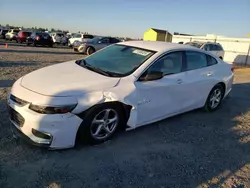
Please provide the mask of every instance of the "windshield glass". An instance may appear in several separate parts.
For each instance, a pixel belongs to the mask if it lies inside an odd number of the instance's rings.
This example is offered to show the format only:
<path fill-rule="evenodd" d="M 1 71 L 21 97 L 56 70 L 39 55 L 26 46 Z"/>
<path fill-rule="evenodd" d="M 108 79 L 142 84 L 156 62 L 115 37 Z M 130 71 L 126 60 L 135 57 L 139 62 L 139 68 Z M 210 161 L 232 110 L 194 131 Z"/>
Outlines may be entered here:
<path fill-rule="evenodd" d="M 72 38 L 81 38 L 82 35 L 80 34 L 72 34 Z"/>
<path fill-rule="evenodd" d="M 147 49 L 142 49 L 130 46 L 120 45 L 112 45 L 100 51 L 95 53 L 92 55 L 85 58 L 85 64 L 88 66 L 94 67 L 106 72 L 113 73 L 120 76 L 125 76 L 131 73 L 135 70 L 150 57 L 155 53 L 154 51 L 146 50 Z"/>
<path fill-rule="evenodd" d="M 202 43 L 188 42 L 184 44 L 188 45 L 199 48 L 202 46 Z"/>

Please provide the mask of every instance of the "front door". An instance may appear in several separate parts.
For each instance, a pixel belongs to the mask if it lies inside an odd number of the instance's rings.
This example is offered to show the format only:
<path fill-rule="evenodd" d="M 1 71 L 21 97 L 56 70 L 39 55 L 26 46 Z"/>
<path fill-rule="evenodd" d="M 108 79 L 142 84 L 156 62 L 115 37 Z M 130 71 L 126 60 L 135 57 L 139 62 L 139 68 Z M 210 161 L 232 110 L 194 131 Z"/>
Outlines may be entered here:
<path fill-rule="evenodd" d="M 183 56 L 184 52 L 179 51 L 170 53 L 162 57 L 153 64 L 146 72 L 155 71 L 159 71 L 164 73 L 164 77 L 158 80 L 150 81 L 138 81 L 134 83 L 136 87 L 138 95 L 138 126 L 156 121 L 172 115 L 182 112 L 183 106 L 190 96 L 187 91 L 189 89 L 185 87 L 185 80 L 186 74 L 183 70 Z"/>

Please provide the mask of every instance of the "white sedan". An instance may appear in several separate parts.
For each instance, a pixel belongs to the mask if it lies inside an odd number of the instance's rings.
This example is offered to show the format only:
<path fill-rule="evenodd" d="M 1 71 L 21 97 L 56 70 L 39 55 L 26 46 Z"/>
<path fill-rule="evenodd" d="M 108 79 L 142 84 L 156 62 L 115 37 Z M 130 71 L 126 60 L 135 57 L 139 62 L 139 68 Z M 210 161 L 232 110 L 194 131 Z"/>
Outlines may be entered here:
<path fill-rule="evenodd" d="M 112 45 L 103 49 L 84 59 L 62 63 L 40 69 L 25 75 L 15 82 L 8 97 L 10 119 L 13 125 L 11 128 L 35 144 L 55 149 L 74 147 L 76 140 L 96 144 L 111 138 L 120 127 L 129 130 L 181 113 L 203 107 L 208 111 L 213 111 L 219 108 L 223 99 L 230 93 L 234 76 L 232 66 L 224 62 L 219 58 L 205 51 L 190 46 L 163 42 L 141 41 L 130 41 Z"/>

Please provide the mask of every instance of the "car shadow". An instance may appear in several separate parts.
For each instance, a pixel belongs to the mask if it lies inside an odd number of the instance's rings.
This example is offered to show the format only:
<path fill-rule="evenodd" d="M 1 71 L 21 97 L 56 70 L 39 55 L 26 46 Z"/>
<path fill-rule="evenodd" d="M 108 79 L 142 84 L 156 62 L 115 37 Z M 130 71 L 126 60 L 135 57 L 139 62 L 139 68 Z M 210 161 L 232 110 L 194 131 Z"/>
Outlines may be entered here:
<path fill-rule="evenodd" d="M 5 88 L 10 87 L 14 84 L 15 80 L 0 80 L 0 88 Z"/>
<path fill-rule="evenodd" d="M 28 62 L 12 61 L 0 61 L 0 67 L 4 68 L 5 67 L 12 67 L 27 66 L 34 66 L 41 65 L 41 63 L 39 62 Z"/>
<path fill-rule="evenodd" d="M 21 53 L 30 53 L 28 54 L 32 53 L 30 54 L 34 53 L 47 54 L 65 54 L 63 55 L 72 54 L 78 54 L 74 52 L 70 52 L 64 51 L 66 52 L 54 51 L 50 51 L 34 50 L 30 51 L 32 50 L 25 50 L 9 49 L 0 49 L 0 53 L 2 52 L 6 52 Z M 38 47 L 33 47 L 36 48 Z"/>
<path fill-rule="evenodd" d="M 235 58 L 233 63 L 234 67 L 250 67 L 250 55 L 237 55 Z"/>
<path fill-rule="evenodd" d="M 32 147 L 22 142 L 18 144 L 8 141 L 0 142 L 0 148 L 3 153 L 9 153 L 8 158 L 13 158 L 14 162 L 6 162 L 3 168 L 5 172 L 9 176 L 4 185 L 10 185 L 15 187 L 15 181 L 19 180 L 22 185 L 33 186 L 50 186 L 55 185 L 63 187 L 181 187 L 218 187 L 223 186 L 227 187 L 240 186 L 240 181 L 233 178 L 235 176 L 244 175 L 246 165 L 249 165 L 250 160 L 249 156 L 250 150 L 250 130 L 249 126 L 250 116 L 250 83 L 235 83 L 233 87 L 232 95 L 225 100 L 223 105 L 218 111 L 211 113 L 206 113 L 201 110 L 196 110 L 170 118 L 136 129 L 136 130 L 118 134 L 114 139 L 98 146 L 84 146 L 69 150 L 55 151 L 48 151 L 43 149 Z M 10 130 L 5 128 L 1 123 L 2 136 L 11 135 Z M 6 111 L 2 109 L 2 114 L 5 122 L 7 114 Z M 14 167 L 17 163 L 19 172 L 15 172 Z M 7 160 L 5 154 L 2 160 Z M 18 179 L 18 174 L 24 179 Z M 65 91 L 60 94 L 61 95 L 70 91 Z M 26 182 L 26 178 L 30 179 Z"/>
<path fill-rule="evenodd" d="M 32 47 L 30 46 L 26 46 L 28 45 L 24 42 L 22 43 L 18 43 L 15 41 L 10 41 L 0 40 L 0 46 L 6 46 L 4 45 L 8 44 L 8 46 L 19 47 Z M 57 44 L 54 44 L 53 47 L 54 48 L 66 49 L 70 49 L 66 44 L 65 46 L 63 45 L 58 44 L 60 45 Z M 43 46 L 36 46 L 39 47 L 43 48 L 47 48 L 49 47 Z"/>

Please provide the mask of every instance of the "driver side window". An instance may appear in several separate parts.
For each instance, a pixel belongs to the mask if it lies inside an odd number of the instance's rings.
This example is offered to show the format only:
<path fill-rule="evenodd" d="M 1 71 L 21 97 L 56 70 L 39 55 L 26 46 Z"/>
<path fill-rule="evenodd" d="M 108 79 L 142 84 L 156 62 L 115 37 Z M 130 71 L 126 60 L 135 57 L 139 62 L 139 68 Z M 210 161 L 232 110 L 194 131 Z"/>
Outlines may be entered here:
<path fill-rule="evenodd" d="M 103 44 L 105 44 L 109 43 L 109 39 L 108 38 L 104 38 L 99 41 Z"/>
<path fill-rule="evenodd" d="M 149 68 L 147 72 L 154 72 L 154 71 L 158 72 L 162 72 L 164 76 L 167 75 L 174 74 L 182 72 L 182 66 L 183 56 L 183 52 L 174 52 L 169 54 L 168 54 L 162 57 L 158 60 Z"/>

